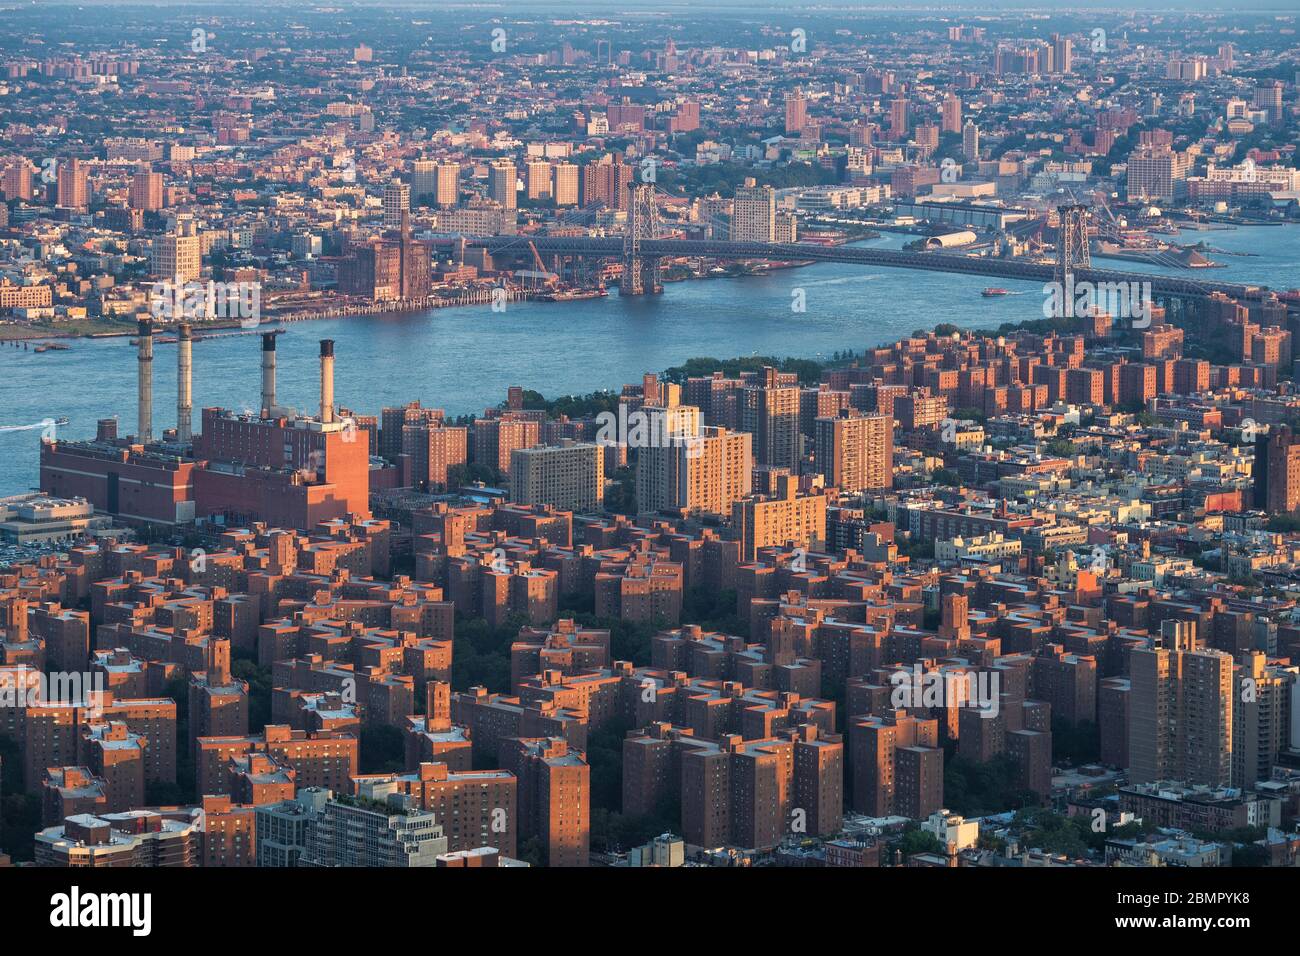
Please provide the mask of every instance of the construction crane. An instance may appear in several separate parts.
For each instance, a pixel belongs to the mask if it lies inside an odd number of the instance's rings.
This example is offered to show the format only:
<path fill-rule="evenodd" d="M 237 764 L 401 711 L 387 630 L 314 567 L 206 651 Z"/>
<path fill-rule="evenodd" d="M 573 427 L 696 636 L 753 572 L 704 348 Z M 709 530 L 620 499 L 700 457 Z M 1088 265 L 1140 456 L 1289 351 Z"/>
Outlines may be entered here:
<path fill-rule="evenodd" d="M 1093 192 L 1093 208 L 1101 211 L 1104 217 L 1098 224 L 1098 234 L 1117 242 L 1123 241 L 1123 233 L 1126 228 L 1126 223 L 1118 218 L 1110 207 L 1106 194 L 1101 189 Z"/>
<path fill-rule="evenodd" d="M 518 278 L 532 280 L 531 284 L 534 289 L 539 285 L 549 288 L 557 287 L 560 277 L 552 271 L 547 269 L 534 242 L 530 238 L 526 244 L 532 254 L 535 270 L 519 270 L 515 274 Z"/>
<path fill-rule="evenodd" d="M 534 241 L 530 238 L 528 242 L 528 247 L 531 252 L 538 272 L 544 273 L 548 271 L 546 268 Z"/>

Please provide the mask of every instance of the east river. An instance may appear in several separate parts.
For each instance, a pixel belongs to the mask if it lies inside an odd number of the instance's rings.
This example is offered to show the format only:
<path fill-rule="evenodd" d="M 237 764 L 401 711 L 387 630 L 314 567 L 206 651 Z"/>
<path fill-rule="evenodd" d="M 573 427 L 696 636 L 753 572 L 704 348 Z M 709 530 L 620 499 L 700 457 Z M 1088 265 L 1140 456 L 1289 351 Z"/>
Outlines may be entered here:
<path fill-rule="evenodd" d="M 1042 285 L 951 274 L 827 263 L 762 275 L 669 283 L 663 296 L 638 299 L 617 297 L 565 303 L 511 303 L 503 313 L 481 306 L 291 323 L 278 343 L 278 400 L 287 406 L 314 411 L 318 401 L 318 339 L 331 337 L 336 343 L 336 402 L 364 414 L 416 399 L 454 415 L 476 413 L 503 400 L 508 385 L 523 385 L 549 397 L 614 388 L 693 357 L 759 355 L 828 358 L 836 351 L 861 350 L 940 323 L 979 329 L 1043 317 Z M 66 340 L 69 350 L 39 353 L 0 344 L 0 495 L 22 492 L 38 484 L 39 422 L 68 418 L 57 435 L 73 439 L 94 437 L 96 419 L 118 416 L 122 434 L 135 430 L 136 354 L 126 337 Z M 1256 256 L 1208 254 L 1227 267 L 1180 275 L 1260 283 L 1281 290 L 1300 286 L 1300 225 L 1182 233 L 1178 242 L 1206 241 L 1213 248 Z M 193 350 L 193 394 L 196 429 L 202 406 L 253 409 L 260 395 L 260 340 L 254 335 L 196 341 Z M 175 346 L 155 345 L 154 431 L 175 425 Z M 1171 271 L 1118 260 L 1097 260 L 1098 266 L 1135 271 Z M 910 237 L 891 233 L 869 243 L 876 248 L 900 248 Z M 1011 295 L 985 298 L 979 292 L 990 284 L 1007 287 Z M 806 311 L 792 311 L 796 289 L 802 289 Z"/>

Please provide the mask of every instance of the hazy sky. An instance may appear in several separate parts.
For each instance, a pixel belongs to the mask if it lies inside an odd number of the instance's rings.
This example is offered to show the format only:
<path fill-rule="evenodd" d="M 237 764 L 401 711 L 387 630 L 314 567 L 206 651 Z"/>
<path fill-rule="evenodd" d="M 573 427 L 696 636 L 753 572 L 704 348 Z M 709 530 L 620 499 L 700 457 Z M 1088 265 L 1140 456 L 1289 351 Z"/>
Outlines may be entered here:
<path fill-rule="evenodd" d="M 580 11 L 602 11 L 606 12 L 687 9 L 697 12 L 716 10 L 829 10 L 848 9 L 891 11 L 971 12 L 1017 10 L 1062 11 L 1077 10 L 1125 12 L 1134 10 L 1192 12 L 1298 12 L 1297 0 L 1164 0 L 1051 0 L 894 0 L 887 2 L 856 0 L 317 0 L 142 0 L 78 0 L 66 3 L 61 0 L 36 0 L 32 5 L 52 8 L 70 6 L 166 6 L 170 8 L 206 8 L 255 9 L 259 7 L 295 7 L 308 10 L 317 7 L 362 6 L 424 9 L 451 8 L 496 11 L 520 8 L 568 13 Z M 26 6 L 22 2 L 0 5 L 0 10 Z"/>

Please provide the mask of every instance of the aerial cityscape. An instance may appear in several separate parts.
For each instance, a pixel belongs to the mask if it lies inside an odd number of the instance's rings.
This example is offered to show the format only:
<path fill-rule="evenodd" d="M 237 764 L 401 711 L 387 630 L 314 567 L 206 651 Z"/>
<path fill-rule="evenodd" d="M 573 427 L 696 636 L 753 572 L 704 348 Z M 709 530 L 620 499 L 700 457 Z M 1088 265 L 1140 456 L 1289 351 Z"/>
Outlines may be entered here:
<path fill-rule="evenodd" d="M 338 3 L 15 3 L 0 16 L 0 873 L 68 868 L 643 868 L 1250 869 L 1300 866 L 1300 17 L 1292 7 L 1187 9 L 645 2 Z M 51 925 L 90 926 L 75 885 Z M 1250 926 L 1244 905 L 1214 926 Z"/>

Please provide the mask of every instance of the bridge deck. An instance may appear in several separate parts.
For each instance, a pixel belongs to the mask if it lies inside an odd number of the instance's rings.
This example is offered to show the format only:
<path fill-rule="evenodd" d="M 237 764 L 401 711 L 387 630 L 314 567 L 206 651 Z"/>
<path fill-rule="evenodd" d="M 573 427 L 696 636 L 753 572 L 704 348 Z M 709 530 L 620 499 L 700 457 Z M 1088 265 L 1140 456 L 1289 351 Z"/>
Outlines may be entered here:
<path fill-rule="evenodd" d="M 775 244 L 719 240 L 643 239 L 639 246 L 644 257 L 702 257 L 833 262 L 969 274 L 1044 283 L 1054 279 L 1054 266 L 987 257 L 969 257 L 960 254 L 877 249 L 849 246 L 829 246 L 807 243 Z M 1152 294 L 1182 297 L 1201 297 L 1216 291 L 1237 298 L 1259 297 L 1268 291 L 1268 286 L 1204 280 L 1120 270 L 1091 268 L 1076 270 L 1075 281 L 1106 282 L 1149 282 Z M 485 248 L 489 253 L 528 252 L 530 241 L 541 255 L 582 255 L 594 257 L 617 257 L 623 254 L 622 238 L 489 236 L 464 239 L 467 245 Z M 440 244 L 455 244 L 458 239 L 434 240 Z"/>

